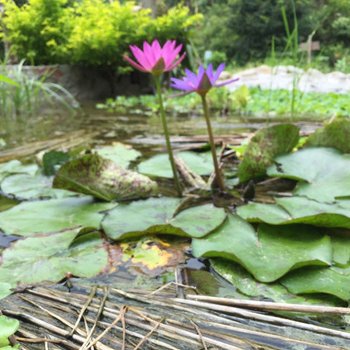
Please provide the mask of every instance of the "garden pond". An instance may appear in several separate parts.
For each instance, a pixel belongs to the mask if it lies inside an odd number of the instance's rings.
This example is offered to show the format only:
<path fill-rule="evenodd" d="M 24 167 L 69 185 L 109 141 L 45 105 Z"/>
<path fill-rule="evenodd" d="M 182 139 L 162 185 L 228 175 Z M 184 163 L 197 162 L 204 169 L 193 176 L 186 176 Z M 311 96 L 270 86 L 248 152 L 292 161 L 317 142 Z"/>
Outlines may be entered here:
<path fill-rule="evenodd" d="M 181 283 L 195 286 L 198 292 L 206 295 L 302 304 L 347 307 L 350 299 L 350 166 L 349 149 L 350 121 L 345 118 L 334 118 L 325 124 L 303 121 L 294 124 L 282 122 L 269 123 L 262 119 L 248 120 L 230 116 L 216 116 L 212 118 L 227 189 L 225 196 L 211 190 L 210 181 L 213 167 L 205 135 L 206 127 L 204 119 L 198 115 L 189 116 L 173 115 L 168 118 L 172 135 L 181 135 L 172 138 L 184 187 L 184 198 L 176 198 L 158 119 L 156 113 L 111 114 L 86 106 L 83 112 L 73 115 L 2 120 L 0 160 L 0 250 L 2 257 L 0 268 L 0 299 L 14 291 L 45 282 L 64 284 L 71 290 L 88 285 L 116 285 L 120 288 L 135 288 L 154 289 L 174 280 L 174 271 L 181 270 Z M 304 315 L 296 317 L 344 331 L 349 328 L 350 316 Z M 349 348 L 350 339 L 323 341 L 344 349 Z"/>

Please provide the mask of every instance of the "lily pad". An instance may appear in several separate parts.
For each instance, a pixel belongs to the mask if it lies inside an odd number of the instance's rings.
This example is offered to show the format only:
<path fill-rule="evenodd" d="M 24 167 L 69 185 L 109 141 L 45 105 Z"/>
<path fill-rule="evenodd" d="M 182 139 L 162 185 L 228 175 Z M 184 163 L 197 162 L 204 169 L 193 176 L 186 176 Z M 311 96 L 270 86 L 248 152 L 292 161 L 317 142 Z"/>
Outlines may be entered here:
<path fill-rule="evenodd" d="M 335 267 L 327 268 L 313 268 L 303 269 L 302 273 L 298 273 L 298 271 L 292 272 L 283 278 L 281 279 L 281 283 L 291 292 L 295 294 L 323 293 L 333 295 L 348 302 L 350 299 L 350 265 L 344 268 Z"/>
<path fill-rule="evenodd" d="M 213 171 L 213 165 L 210 151 L 208 152 L 199 153 L 187 151 L 185 152 L 180 152 L 175 154 L 175 156 L 181 158 L 191 170 L 195 173 L 199 175 L 210 175 Z M 167 154 L 159 154 L 147 160 L 140 163 L 138 167 L 139 172 L 146 175 L 155 177 L 172 178 L 173 175 L 169 159 Z"/>
<path fill-rule="evenodd" d="M 344 153 L 350 153 L 350 119 L 342 117 L 337 117 L 323 127 L 318 129 L 312 134 L 308 138 L 305 144 L 306 147 L 330 147 L 335 148 Z"/>
<path fill-rule="evenodd" d="M 334 235 L 330 238 L 332 239 L 333 253 L 333 260 L 335 264 L 342 267 L 347 265 L 350 261 L 350 237 L 338 236 L 334 236 Z"/>
<path fill-rule="evenodd" d="M 243 155 L 243 159 L 238 168 L 238 176 L 241 182 L 245 182 L 251 179 L 262 177 L 266 174 L 266 169 L 272 164 L 275 157 L 281 154 L 288 153 L 297 145 L 299 138 L 299 128 L 292 124 L 281 124 L 261 129 L 253 136 L 245 150 Z"/>
<path fill-rule="evenodd" d="M 265 282 L 271 282 L 276 280 L 286 274 L 290 270 L 309 265 L 330 265 L 332 261 L 332 249 L 329 237 L 320 233 L 317 229 L 312 227 L 299 225 L 289 226 L 272 226 L 263 224 L 259 225 L 257 234 L 252 226 L 238 216 L 234 215 L 230 215 L 227 221 L 215 231 L 203 239 L 195 239 L 192 241 L 193 253 L 196 257 L 219 257 L 228 259 L 239 263 L 247 269 L 258 281 Z"/>
<path fill-rule="evenodd" d="M 6 177 L 9 175 L 13 174 L 17 174 L 19 173 L 33 175 L 38 171 L 38 166 L 35 164 L 31 164 L 25 165 L 20 162 L 21 161 L 15 160 L 13 160 L 6 163 L 4 163 L 0 164 L 0 182 Z"/>
<path fill-rule="evenodd" d="M 63 165 L 58 172 L 54 180 L 53 186 L 56 188 L 64 189 L 93 196 L 106 201 L 145 198 L 154 195 L 157 191 L 157 184 L 145 176 L 132 171 L 123 169 L 110 160 L 105 159 L 96 154 L 86 155 L 81 158 L 71 161 Z"/>
<path fill-rule="evenodd" d="M 6 177 L 1 183 L 1 189 L 5 195 L 9 196 L 13 196 L 18 199 L 28 199 L 51 198 L 57 198 L 57 199 L 66 197 L 77 196 L 77 194 L 73 192 L 65 190 L 57 189 L 52 188 L 52 182 L 53 178 L 41 175 L 16 174 Z"/>
<path fill-rule="evenodd" d="M 40 233 L 45 233 L 54 232 L 78 226 L 99 228 L 104 214 L 100 212 L 110 209 L 116 205 L 115 203 L 95 203 L 91 197 L 84 197 L 82 198 L 72 198 L 45 200 L 32 202 L 24 202 L 6 211 L 0 212 L 0 228 L 5 234 L 12 235 L 28 236 Z"/>
<path fill-rule="evenodd" d="M 11 290 L 11 285 L 8 283 L 4 282 L 0 282 L 0 300 L 6 297 L 12 293 Z"/>
<path fill-rule="evenodd" d="M 100 273 L 108 263 L 108 255 L 99 233 L 93 232 L 79 235 L 79 229 L 75 229 L 48 235 L 42 235 L 34 237 L 30 237 L 17 241 L 10 247 L 4 250 L 0 267 L 0 282 L 10 282 L 13 286 L 31 284 L 46 281 L 50 281 L 55 282 L 59 281 L 69 273 L 81 277 L 91 277 Z"/>
<path fill-rule="evenodd" d="M 300 223 L 324 227 L 339 228 L 350 228 L 350 201 L 346 200 L 338 201 L 331 204 L 318 202 L 304 197 L 292 197 L 288 198 L 275 198 L 277 204 L 269 204 L 253 203 L 237 208 L 237 214 L 243 218 L 250 222 L 263 222 L 274 225 L 286 225 Z"/>
<path fill-rule="evenodd" d="M 14 319 L 12 319 L 2 315 L 0 315 L 0 349 L 4 350 L 7 349 L 12 349 L 12 347 L 8 345 L 10 344 L 8 338 L 11 336 L 18 330 L 19 326 L 19 321 Z"/>
<path fill-rule="evenodd" d="M 335 149 L 320 147 L 318 148 L 308 148 L 300 150 L 292 154 L 282 156 L 275 158 L 275 164 L 268 169 L 268 176 L 293 179 L 300 181 L 294 190 L 294 194 L 303 196 L 323 202 L 332 202 L 339 197 L 346 197 L 350 196 L 350 155 L 344 155 Z"/>
<path fill-rule="evenodd" d="M 203 237 L 223 223 L 226 217 L 224 209 L 215 207 L 211 204 L 199 206 L 187 209 L 175 215 L 176 210 L 182 201 L 177 198 L 164 198 L 154 198 L 128 203 L 130 204 L 121 204 L 116 208 L 110 211 L 102 222 L 102 226 L 107 235 L 111 238 L 116 240 L 140 236 L 148 234 L 168 234 L 182 236 L 199 237 Z"/>
<path fill-rule="evenodd" d="M 212 268 L 221 276 L 231 283 L 234 287 L 247 296 L 264 300 L 269 299 L 278 302 L 282 302 L 300 304 L 309 304 L 335 306 L 342 306 L 338 299 L 328 298 L 324 298 L 314 295 L 306 295 L 300 296 L 293 294 L 277 281 L 272 283 L 264 283 L 256 281 L 252 275 L 240 265 L 229 260 L 216 258 L 210 260 Z M 300 271 L 296 271 L 296 273 L 303 273 Z"/>
<path fill-rule="evenodd" d="M 101 148 L 96 149 L 96 153 L 102 157 L 108 159 L 112 161 L 118 165 L 123 168 L 128 168 L 131 162 L 136 160 L 137 158 L 141 156 L 140 152 L 134 149 L 129 145 L 124 144 L 117 142 L 109 146 L 105 146 Z"/>

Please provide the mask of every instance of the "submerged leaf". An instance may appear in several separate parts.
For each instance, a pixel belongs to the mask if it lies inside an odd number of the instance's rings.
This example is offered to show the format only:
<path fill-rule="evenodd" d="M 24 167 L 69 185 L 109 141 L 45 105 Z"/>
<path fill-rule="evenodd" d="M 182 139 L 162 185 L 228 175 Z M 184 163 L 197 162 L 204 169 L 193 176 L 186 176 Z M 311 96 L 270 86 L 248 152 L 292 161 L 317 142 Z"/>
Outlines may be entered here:
<path fill-rule="evenodd" d="M 247 269 L 258 280 L 262 282 L 272 282 L 284 275 L 290 270 L 309 265 L 330 265 L 332 261 L 332 249 L 329 237 L 320 233 L 317 229 L 312 227 L 299 225 L 289 226 L 281 226 L 259 225 L 257 234 L 252 226 L 238 216 L 230 214 L 228 220 L 220 227 L 215 231 L 206 237 L 201 239 L 195 239 L 192 241 L 193 253 L 196 257 L 222 257 L 239 263 Z"/>
<path fill-rule="evenodd" d="M 10 282 L 14 287 L 18 284 L 22 285 L 50 281 L 55 282 L 59 281 L 69 273 L 81 277 L 91 277 L 96 275 L 101 272 L 108 262 L 108 255 L 99 234 L 95 232 L 83 234 L 78 237 L 79 229 L 55 233 L 47 236 L 42 235 L 23 239 L 16 242 L 10 247 L 4 250 L 2 260 L 0 267 L 0 282 Z"/>
<path fill-rule="evenodd" d="M 339 150 L 344 153 L 350 153 L 350 119 L 342 117 L 337 117 L 323 127 L 318 129 L 312 134 L 308 137 L 305 146 L 308 147 L 331 147 Z"/>
<path fill-rule="evenodd" d="M 210 175 L 213 171 L 213 165 L 211 156 L 211 152 L 199 153 L 187 151 L 185 152 L 179 152 L 174 156 L 181 158 L 189 168 L 193 172 L 199 175 Z M 138 167 L 139 172 L 150 176 L 168 178 L 172 178 L 173 174 L 169 160 L 168 155 L 166 154 L 159 154 L 147 160 L 140 163 Z"/>
<path fill-rule="evenodd" d="M 6 211 L 0 213 L 0 228 L 5 234 L 12 235 L 30 236 L 39 233 L 45 233 L 54 232 L 78 226 L 99 228 L 104 214 L 100 212 L 110 209 L 116 205 L 115 203 L 95 203 L 91 197 L 84 197 L 82 198 L 75 198 L 57 199 L 29 202 L 24 202 Z"/>
<path fill-rule="evenodd" d="M 224 209 L 215 207 L 211 204 L 199 206 L 187 209 L 175 215 L 177 209 L 181 203 L 181 199 L 164 197 L 162 198 L 153 198 L 145 200 L 133 202 L 126 204 L 121 204 L 116 208 L 110 211 L 102 222 L 102 226 L 108 236 L 116 240 L 140 236 L 148 234 L 166 234 L 195 237 L 203 237 L 223 223 L 226 217 Z"/>
<path fill-rule="evenodd" d="M 251 179 L 258 178 L 266 175 L 266 169 L 273 163 L 273 159 L 278 155 L 289 152 L 297 145 L 299 138 L 299 128 L 291 124 L 282 124 L 280 125 L 276 125 L 259 130 L 252 138 L 247 146 L 243 156 L 243 159 L 238 168 L 238 176 L 241 182 L 245 182 Z"/>
<path fill-rule="evenodd" d="M 157 184 L 147 177 L 132 171 L 124 169 L 116 165 L 113 161 L 105 159 L 96 154 L 86 155 L 81 158 L 71 161 L 62 166 L 55 177 L 53 185 L 56 188 L 64 189 L 93 196 L 106 201 L 145 198 L 154 195 L 157 191 Z"/>
<path fill-rule="evenodd" d="M 299 223 L 303 224 L 307 224 L 324 227 L 339 228 L 350 228 L 350 200 L 343 200 L 335 202 L 331 204 L 318 202 L 304 197 L 291 197 L 289 198 L 276 198 L 276 204 L 271 204 L 251 203 L 237 208 L 237 214 L 250 222 L 263 222 L 274 225 L 286 225 Z"/>
<path fill-rule="evenodd" d="M 344 155 L 332 148 L 323 148 L 308 148 L 300 150 L 292 154 L 282 156 L 275 158 L 275 164 L 268 169 L 268 176 L 293 179 L 301 181 L 297 185 L 294 191 L 296 195 L 304 196 L 322 202 L 332 202 L 339 197 L 346 197 L 350 196 L 350 155 Z"/>

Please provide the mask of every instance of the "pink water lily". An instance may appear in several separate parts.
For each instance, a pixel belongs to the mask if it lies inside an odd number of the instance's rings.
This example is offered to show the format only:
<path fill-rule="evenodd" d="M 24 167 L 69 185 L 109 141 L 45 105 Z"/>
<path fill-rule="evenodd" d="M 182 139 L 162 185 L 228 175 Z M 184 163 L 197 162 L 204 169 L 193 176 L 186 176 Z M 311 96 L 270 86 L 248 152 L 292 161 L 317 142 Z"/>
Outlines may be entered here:
<path fill-rule="evenodd" d="M 134 45 L 131 45 L 130 48 L 136 60 L 136 62 L 127 56 L 124 56 L 124 59 L 128 62 L 135 68 L 143 72 L 147 72 L 155 75 L 159 75 L 165 72 L 169 71 L 173 69 L 180 64 L 185 57 L 186 53 L 183 53 L 178 59 L 178 55 L 179 55 L 182 48 L 182 44 L 177 45 L 176 40 L 167 40 L 163 47 L 160 44 L 158 40 L 154 40 L 150 45 L 146 40 L 143 44 L 143 51 L 138 47 Z"/>
<path fill-rule="evenodd" d="M 196 92 L 201 95 L 205 95 L 212 87 L 219 87 L 235 82 L 240 78 L 235 78 L 218 83 L 217 82 L 221 74 L 225 68 L 225 64 L 221 63 L 215 72 L 211 63 L 206 70 L 202 65 L 200 66 L 197 74 L 185 68 L 185 76 L 181 79 L 171 78 L 172 83 L 171 86 L 176 89 L 185 91 L 189 93 L 192 92 Z"/>

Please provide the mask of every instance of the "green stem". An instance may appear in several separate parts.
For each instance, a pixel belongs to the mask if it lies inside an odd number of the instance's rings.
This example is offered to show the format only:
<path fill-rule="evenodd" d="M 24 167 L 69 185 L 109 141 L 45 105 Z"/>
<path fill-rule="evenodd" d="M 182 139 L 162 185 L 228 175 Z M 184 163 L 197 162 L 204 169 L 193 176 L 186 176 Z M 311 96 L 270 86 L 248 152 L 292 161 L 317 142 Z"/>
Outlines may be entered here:
<path fill-rule="evenodd" d="M 163 102 L 161 87 L 161 77 L 159 76 L 154 76 L 155 83 L 157 94 L 159 106 L 160 113 L 163 127 L 166 144 L 168 155 L 172 170 L 176 188 L 177 192 L 180 197 L 182 196 L 182 192 L 175 164 L 174 157 L 171 145 L 169 132 L 168 129 L 165 113 Z"/>
<path fill-rule="evenodd" d="M 207 126 L 212 155 L 215 172 L 217 185 L 218 185 L 221 191 L 224 191 L 225 187 L 220 168 L 218 163 L 215 144 L 210 119 L 208 106 L 206 98 L 206 94 L 202 94 L 204 95 L 201 95 L 203 107 L 204 114 Z"/>

